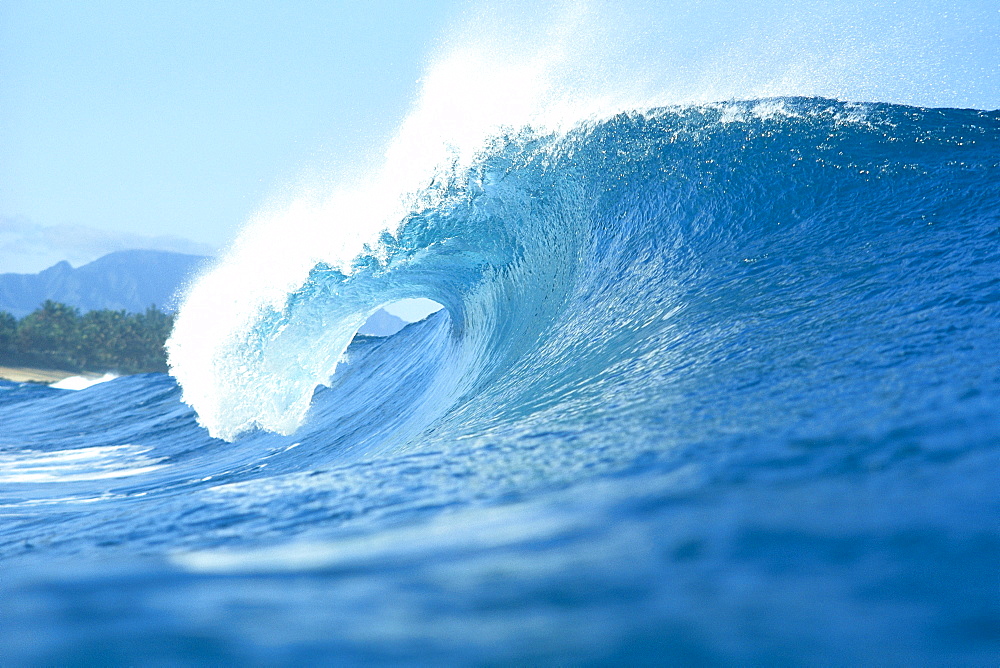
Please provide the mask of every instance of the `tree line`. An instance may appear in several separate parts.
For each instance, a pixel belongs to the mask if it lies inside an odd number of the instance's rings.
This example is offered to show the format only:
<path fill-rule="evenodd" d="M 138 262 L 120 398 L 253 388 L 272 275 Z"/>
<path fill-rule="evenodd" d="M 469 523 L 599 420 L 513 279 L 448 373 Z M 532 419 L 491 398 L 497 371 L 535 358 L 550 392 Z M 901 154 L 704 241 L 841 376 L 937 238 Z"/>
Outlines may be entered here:
<path fill-rule="evenodd" d="M 102 372 L 111 371 L 122 373 L 167 372 L 164 344 L 172 329 L 174 317 L 153 306 L 138 314 L 109 310 L 96 310 L 81 314 L 77 308 L 47 299 L 38 309 L 19 320 L 9 313 L 0 311 L 0 365 L 58 369 L 75 372 Z"/>

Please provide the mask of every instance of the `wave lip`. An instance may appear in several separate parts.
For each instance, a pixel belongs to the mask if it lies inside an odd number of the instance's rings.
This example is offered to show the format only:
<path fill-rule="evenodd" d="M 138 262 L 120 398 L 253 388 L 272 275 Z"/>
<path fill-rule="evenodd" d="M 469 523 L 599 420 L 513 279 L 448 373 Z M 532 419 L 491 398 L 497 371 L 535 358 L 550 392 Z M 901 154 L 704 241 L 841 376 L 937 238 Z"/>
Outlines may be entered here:
<path fill-rule="evenodd" d="M 72 376 L 51 384 L 50 386 L 56 389 L 75 390 L 82 390 L 104 382 L 107 382 L 119 377 L 117 374 L 110 373 L 106 373 L 100 377 Z"/>

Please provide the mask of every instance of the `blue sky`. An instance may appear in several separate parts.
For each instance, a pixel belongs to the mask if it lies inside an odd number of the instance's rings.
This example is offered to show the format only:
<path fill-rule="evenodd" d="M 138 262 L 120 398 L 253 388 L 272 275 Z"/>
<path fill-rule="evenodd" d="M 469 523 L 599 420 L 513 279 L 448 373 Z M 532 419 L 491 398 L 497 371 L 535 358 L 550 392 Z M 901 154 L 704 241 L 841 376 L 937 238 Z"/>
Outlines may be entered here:
<path fill-rule="evenodd" d="M 484 35 L 529 50 L 546 39 L 539 3 L 507 2 L 483 14 L 478 3 L 455 0 L 370 0 L 350 2 L 81 2 L 4 0 L 0 7 L 0 271 L 36 271 L 64 258 L 77 265 L 113 249 L 141 246 L 204 253 L 225 245 L 263 202 L 306 181 L 329 179 L 383 145 L 411 106 L 426 68 L 451 43 Z M 947 106 L 1000 107 L 1000 9 L 995 2 L 751 0 L 725 2 L 636 0 L 627 2 L 549 3 L 564 6 L 591 5 L 602 33 L 578 53 L 584 78 L 597 71 L 613 80 L 641 79 L 648 88 L 675 91 L 676 100 L 699 99 L 696 89 L 723 98 L 762 91 L 797 92 Z M 791 78 L 798 80 L 786 87 L 759 84 Z"/>
<path fill-rule="evenodd" d="M 429 52 L 455 9 L 454 3 L 374 0 L 359 2 L 78 2 L 5 0 L 0 6 L 0 185 L 0 238 L 21 237 L 23 252 L 42 248 L 43 238 L 69 237 L 96 247 L 117 237 L 175 235 L 203 245 L 175 241 L 176 250 L 206 249 L 224 244 L 260 201 L 302 170 L 319 168 L 369 142 L 381 142 L 406 111 Z M 17 258 L 0 256 L 0 272 L 13 270 Z"/>

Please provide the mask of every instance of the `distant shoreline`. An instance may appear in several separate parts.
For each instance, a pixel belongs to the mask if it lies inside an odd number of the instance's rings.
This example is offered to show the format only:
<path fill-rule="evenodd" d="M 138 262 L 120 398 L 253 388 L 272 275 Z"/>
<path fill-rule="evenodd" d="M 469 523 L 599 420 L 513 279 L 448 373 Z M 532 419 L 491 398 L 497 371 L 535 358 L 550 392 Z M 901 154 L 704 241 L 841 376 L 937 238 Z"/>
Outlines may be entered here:
<path fill-rule="evenodd" d="M 16 382 L 30 382 L 48 384 L 60 381 L 70 377 L 81 376 L 90 379 L 100 378 L 101 374 L 86 372 L 75 372 L 52 369 L 42 369 L 27 367 L 12 367 L 0 366 L 0 379 Z"/>

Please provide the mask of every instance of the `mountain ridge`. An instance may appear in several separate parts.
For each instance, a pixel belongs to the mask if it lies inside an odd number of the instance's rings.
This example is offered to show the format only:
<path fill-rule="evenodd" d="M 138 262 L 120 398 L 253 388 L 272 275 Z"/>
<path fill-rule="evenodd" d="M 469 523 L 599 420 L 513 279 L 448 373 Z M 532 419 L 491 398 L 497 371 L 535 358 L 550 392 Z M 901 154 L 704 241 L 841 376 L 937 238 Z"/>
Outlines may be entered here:
<path fill-rule="evenodd" d="M 211 261 L 211 257 L 156 250 L 128 250 L 113 252 L 77 268 L 72 267 L 67 261 L 62 261 L 35 274 L 0 273 L 0 309 L 20 318 L 35 310 L 46 300 L 52 300 L 86 311 L 108 309 L 139 313 L 153 305 L 167 312 L 175 310 L 177 292 Z"/>

